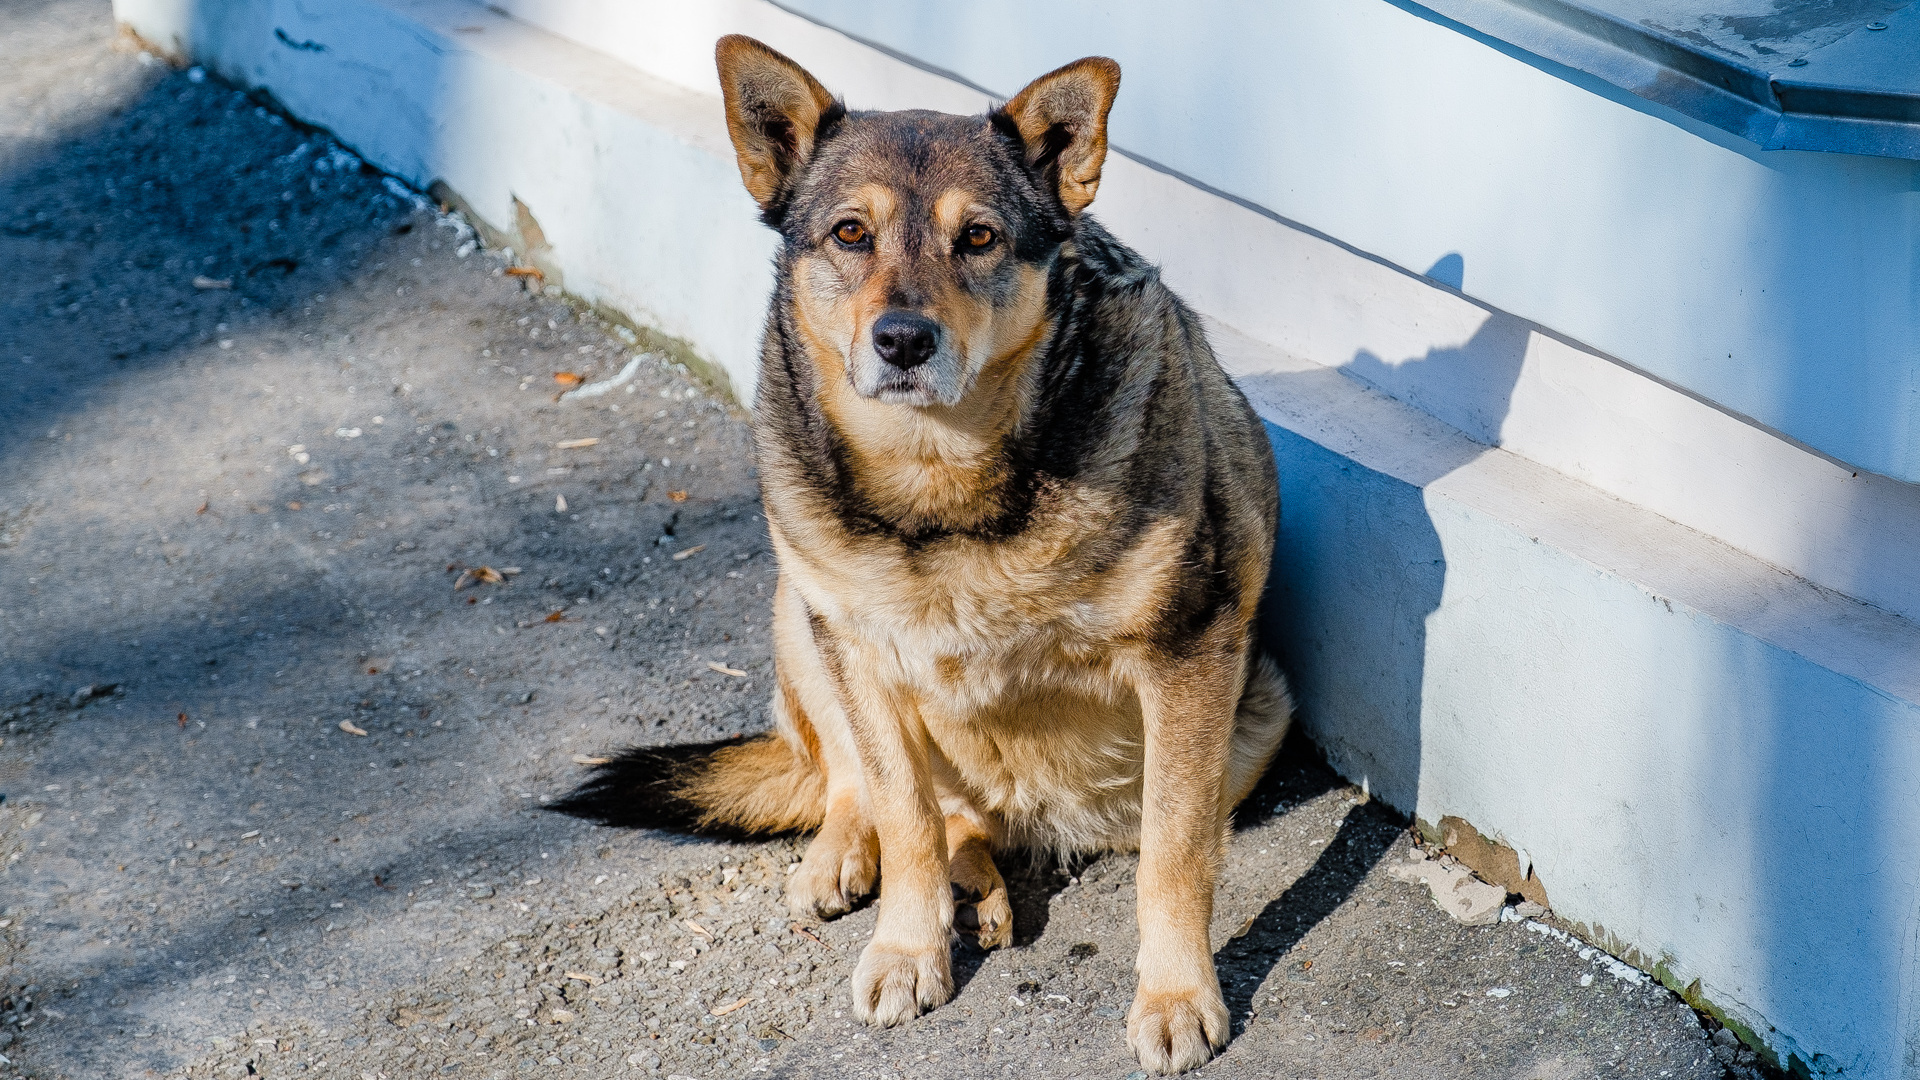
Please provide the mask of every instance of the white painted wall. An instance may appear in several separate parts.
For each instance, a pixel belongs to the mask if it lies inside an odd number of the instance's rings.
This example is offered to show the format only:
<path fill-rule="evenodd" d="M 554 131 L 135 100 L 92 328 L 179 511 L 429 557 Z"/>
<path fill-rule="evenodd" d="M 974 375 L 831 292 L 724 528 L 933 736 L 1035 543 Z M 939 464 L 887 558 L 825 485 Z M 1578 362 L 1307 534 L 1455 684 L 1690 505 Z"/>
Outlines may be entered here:
<path fill-rule="evenodd" d="M 1824 1076 L 1908 1078 L 1907 1040 L 1920 1037 L 1914 947 L 1920 836 L 1920 626 L 1790 577 L 1697 533 L 1502 450 L 1485 448 L 1397 401 L 1218 326 L 1215 347 L 1268 423 L 1282 476 L 1283 512 L 1270 636 L 1283 643 L 1305 724 L 1342 772 L 1429 821 L 1456 814 L 1509 844 L 1534 865 L 1557 912 L 1664 965 L 1680 986 L 1699 978 L 1703 996 Z"/>
<path fill-rule="evenodd" d="M 1920 612 L 1920 487 L 1843 466 L 1533 323 L 1234 202 L 1202 193 L 1178 178 L 1120 159 L 1110 166 L 1095 209 L 1119 235 L 1162 264 L 1169 282 L 1205 312 L 1289 353 L 1342 370 L 1458 428 L 1476 441 L 1502 447 L 1714 537 L 1816 583 L 1917 620 Z"/>

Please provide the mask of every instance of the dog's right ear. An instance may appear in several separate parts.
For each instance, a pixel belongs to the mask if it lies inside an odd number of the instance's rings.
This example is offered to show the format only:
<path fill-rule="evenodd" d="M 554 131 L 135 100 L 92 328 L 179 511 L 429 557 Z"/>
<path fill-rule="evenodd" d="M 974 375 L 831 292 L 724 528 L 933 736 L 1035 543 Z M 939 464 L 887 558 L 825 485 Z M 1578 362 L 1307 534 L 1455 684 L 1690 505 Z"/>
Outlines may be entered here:
<path fill-rule="evenodd" d="M 843 109 L 820 83 L 793 61 L 754 38 L 728 34 L 716 43 L 716 61 L 725 104 L 726 120 L 745 187 L 766 213 L 775 215 L 792 181 L 812 154 L 823 116 Z"/>

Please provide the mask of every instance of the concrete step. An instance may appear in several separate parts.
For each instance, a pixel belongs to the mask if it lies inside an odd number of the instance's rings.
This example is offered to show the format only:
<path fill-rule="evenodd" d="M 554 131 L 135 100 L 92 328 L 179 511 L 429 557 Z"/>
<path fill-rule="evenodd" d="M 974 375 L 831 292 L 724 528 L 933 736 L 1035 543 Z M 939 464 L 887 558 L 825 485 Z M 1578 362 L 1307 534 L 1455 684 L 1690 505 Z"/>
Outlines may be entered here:
<path fill-rule="evenodd" d="M 1487 447 L 1356 381 L 1216 326 L 1215 345 L 1268 424 L 1283 480 L 1283 519 L 1267 628 L 1294 679 L 1303 721 L 1340 771 L 1429 824 L 1457 816 L 1511 849 L 1544 887 L 1556 912 L 1584 926 L 1585 936 L 1653 972 L 1693 1002 L 1760 1036 L 1782 1059 L 1826 1060 L 1882 1077 L 1914 1023 L 1906 993 L 1914 883 L 1920 865 L 1920 626 L 1794 577 L 1703 535 L 1504 451 Z"/>

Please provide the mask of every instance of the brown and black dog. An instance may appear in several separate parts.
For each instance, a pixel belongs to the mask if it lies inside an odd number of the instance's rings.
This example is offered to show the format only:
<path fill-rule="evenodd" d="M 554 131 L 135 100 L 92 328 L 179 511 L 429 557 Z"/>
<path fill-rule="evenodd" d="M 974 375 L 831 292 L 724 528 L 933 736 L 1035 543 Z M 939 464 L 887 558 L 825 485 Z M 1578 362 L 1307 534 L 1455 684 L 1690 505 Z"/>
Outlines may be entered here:
<path fill-rule="evenodd" d="M 702 825 L 746 833 L 818 829 L 787 890 L 797 912 L 831 918 L 880 885 L 878 925 L 852 979 L 855 1015 L 882 1026 L 902 1023 L 952 996 L 949 940 L 957 919 L 987 947 L 1011 940 L 1011 911 L 993 853 L 1010 847 L 1071 852 L 1137 848 L 1140 949 L 1127 1039 L 1143 1065 L 1166 1074 L 1204 1064 L 1230 1031 L 1208 941 L 1215 883 L 1230 813 L 1255 784 L 1287 730 L 1292 706 L 1282 676 L 1256 644 L 1251 624 L 1269 567 L 1279 503 L 1273 459 L 1259 422 L 1213 357 L 1200 323 L 1146 263 L 1089 217 L 1106 153 L 1106 118 L 1121 79 L 1114 61 L 1089 57 L 1044 76 L 984 118 L 926 112 L 852 113 L 795 63 L 755 40 L 731 35 L 716 48 L 728 124 L 744 183 L 782 239 L 755 404 L 757 452 L 779 578 L 774 604 L 775 732 L 709 754 L 629 753 L 576 795 L 569 809 L 632 822 L 607 802 L 658 797 L 631 784 L 634 773 L 671 765 L 665 793 L 693 806 Z"/>

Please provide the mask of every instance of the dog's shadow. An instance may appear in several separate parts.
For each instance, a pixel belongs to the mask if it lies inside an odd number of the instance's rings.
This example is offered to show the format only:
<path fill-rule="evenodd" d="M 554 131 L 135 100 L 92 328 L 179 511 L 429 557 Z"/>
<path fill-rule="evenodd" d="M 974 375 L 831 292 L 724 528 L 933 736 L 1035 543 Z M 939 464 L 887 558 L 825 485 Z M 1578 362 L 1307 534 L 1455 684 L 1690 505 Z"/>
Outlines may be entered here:
<path fill-rule="evenodd" d="M 1214 956 L 1235 1038 L 1244 1031 L 1251 1017 L 1255 995 L 1309 930 L 1335 911 L 1348 898 L 1406 828 L 1405 820 L 1375 801 L 1354 807 L 1311 867 L 1278 897 L 1266 904 L 1243 935 L 1230 939 Z M 1264 779 L 1236 816 L 1236 831 L 1263 824 L 1303 802 L 1346 785 L 1319 757 L 1314 747 L 1297 731 L 1288 741 Z M 1289 981 L 1308 983 L 1314 981 L 1308 962 L 1296 961 L 1285 973 Z"/>

